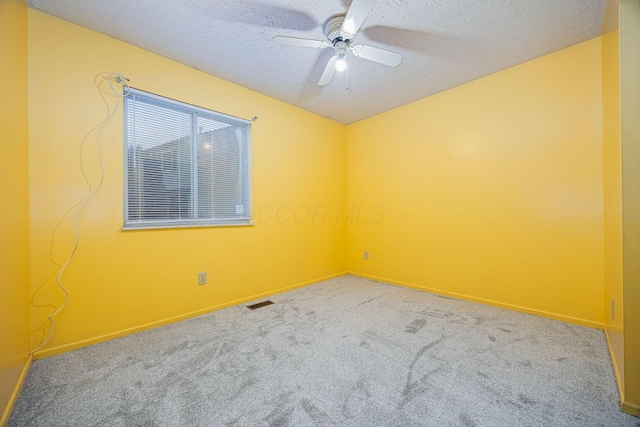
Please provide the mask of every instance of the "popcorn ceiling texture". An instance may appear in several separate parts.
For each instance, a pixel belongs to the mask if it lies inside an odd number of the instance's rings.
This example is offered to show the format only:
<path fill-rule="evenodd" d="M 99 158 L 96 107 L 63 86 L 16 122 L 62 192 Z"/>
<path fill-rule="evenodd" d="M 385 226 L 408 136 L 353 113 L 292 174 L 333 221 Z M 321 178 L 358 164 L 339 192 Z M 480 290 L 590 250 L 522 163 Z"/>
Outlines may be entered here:
<path fill-rule="evenodd" d="M 330 15 L 347 11 L 349 0 L 267 0 L 97 1 L 75 0 L 28 0 L 29 6 L 169 58 L 221 78 L 345 124 L 354 122 L 598 36 L 601 32 L 605 0 L 378 0 L 354 41 L 392 50 L 403 55 L 405 61 L 397 68 L 393 69 L 349 55 L 349 91 L 345 90 L 345 73 L 336 75 L 330 85 L 320 89 L 317 83 L 333 51 L 277 45 L 271 40 L 276 34 L 324 40 L 321 25 Z"/>
<path fill-rule="evenodd" d="M 254 311 L 238 306 L 34 362 L 8 427 L 45 426 L 410 426 L 512 427 L 516 426 L 639 427 L 640 420 L 621 412 L 613 371 L 602 331 L 349 276 L 339 278 L 270 297 L 275 304 Z"/>

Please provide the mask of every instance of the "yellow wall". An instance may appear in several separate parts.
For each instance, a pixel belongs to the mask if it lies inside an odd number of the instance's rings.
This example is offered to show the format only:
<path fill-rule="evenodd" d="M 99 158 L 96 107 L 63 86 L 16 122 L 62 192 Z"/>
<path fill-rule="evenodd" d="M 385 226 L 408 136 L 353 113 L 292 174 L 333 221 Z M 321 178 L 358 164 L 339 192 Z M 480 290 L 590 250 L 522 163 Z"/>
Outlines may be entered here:
<path fill-rule="evenodd" d="M 63 299 L 51 275 L 67 256 L 73 241 L 71 214 L 55 227 L 71 206 L 87 192 L 79 166 L 80 142 L 85 134 L 105 117 L 106 110 L 93 83 L 95 75 L 116 70 L 126 75 L 137 88 L 240 117 L 260 116 L 253 126 L 253 199 L 255 226 L 123 232 L 123 132 L 121 107 L 104 130 L 105 179 L 103 188 L 87 206 L 80 220 L 81 240 L 77 255 L 62 279 L 72 295 L 67 308 L 58 315 L 52 341 L 39 355 L 52 354 L 131 330 L 273 292 L 346 272 L 346 222 L 338 220 L 338 212 L 346 203 L 346 130 L 344 126 L 134 47 L 30 9 L 29 14 L 29 75 L 31 218 L 31 291 L 33 295 L 32 323 L 37 327 Z M 84 151 L 85 171 L 94 185 L 98 180 L 94 133 L 86 140 Z M 209 285 L 197 286 L 198 271 L 208 271 Z M 36 345 L 45 330 L 32 337 Z"/>
<path fill-rule="evenodd" d="M 636 0 L 621 0 L 620 5 L 620 61 L 621 113 L 622 194 L 623 262 L 624 335 L 624 395 L 623 410 L 640 417 L 640 119 L 640 45 L 640 2 Z"/>
<path fill-rule="evenodd" d="M 362 214 L 350 217 L 348 237 L 349 270 L 357 274 L 501 305 L 602 328 L 603 319 L 603 179 L 601 79 L 601 41 L 597 38 L 349 126 L 347 130 L 349 206 Z M 371 259 L 363 260 L 364 251 L 368 249 Z"/>
<path fill-rule="evenodd" d="M 607 0 L 603 29 L 605 33 L 602 37 L 603 141 L 604 191 L 604 300 L 605 328 L 610 346 L 610 351 L 620 391 L 624 393 L 623 319 L 622 252 L 622 189 L 620 127 L 620 89 L 619 66 L 619 3 L 615 0 Z M 612 313 L 612 302 L 614 302 L 614 313 Z"/>
<path fill-rule="evenodd" d="M 28 236 L 29 232 L 28 175 L 27 68 L 27 10 L 24 5 L 12 0 L 0 0 L 0 106 L 0 140 L 2 147 L 0 158 L 0 198 L 4 206 L 0 209 L 0 415 L 0 426 L 8 421 L 9 412 L 21 381 L 21 376 L 28 366 L 29 338 Z"/>

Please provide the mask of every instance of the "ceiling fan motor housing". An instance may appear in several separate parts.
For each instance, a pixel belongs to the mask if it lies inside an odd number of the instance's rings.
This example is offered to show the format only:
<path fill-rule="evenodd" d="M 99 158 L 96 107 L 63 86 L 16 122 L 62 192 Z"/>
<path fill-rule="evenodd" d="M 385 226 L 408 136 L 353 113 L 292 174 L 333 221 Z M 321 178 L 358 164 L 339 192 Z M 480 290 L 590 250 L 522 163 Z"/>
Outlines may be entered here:
<path fill-rule="evenodd" d="M 347 14 L 339 14 L 333 15 L 326 20 L 323 25 L 323 32 L 327 38 L 334 46 L 338 42 L 343 41 L 343 39 L 340 31 L 345 18 Z"/>

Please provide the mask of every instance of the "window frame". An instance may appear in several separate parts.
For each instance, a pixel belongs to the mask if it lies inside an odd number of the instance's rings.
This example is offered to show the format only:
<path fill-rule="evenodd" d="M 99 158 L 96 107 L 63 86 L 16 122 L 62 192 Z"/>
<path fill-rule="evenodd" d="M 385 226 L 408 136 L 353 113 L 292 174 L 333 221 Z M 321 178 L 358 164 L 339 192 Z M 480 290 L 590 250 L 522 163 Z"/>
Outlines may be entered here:
<path fill-rule="evenodd" d="M 123 95 L 123 176 L 124 191 L 123 198 L 124 203 L 122 230 L 141 230 L 219 227 L 236 227 L 253 226 L 252 185 L 252 121 L 226 114 L 174 99 L 166 97 L 131 87 L 126 89 Z M 192 218 L 184 220 L 177 219 L 145 220 L 129 221 L 129 159 L 128 150 L 130 145 L 128 141 L 128 124 L 127 104 L 131 101 L 127 98 L 130 94 L 143 96 L 161 104 L 170 104 L 171 108 L 180 111 L 188 111 L 192 114 L 199 114 L 233 125 L 246 125 L 246 171 L 244 177 L 247 183 L 244 187 L 245 197 L 245 215 L 237 218 L 217 219 L 208 218 L 204 219 Z M 197 168 L 192 166 L 190 171 L 192 191 L 193 193 L 193 176 L 197 174 Z M 195 150 L 192 137 L 189 147 L 191 151 Z M 190 200 L 190 204 L 193 210 L 194 201 Z"/>

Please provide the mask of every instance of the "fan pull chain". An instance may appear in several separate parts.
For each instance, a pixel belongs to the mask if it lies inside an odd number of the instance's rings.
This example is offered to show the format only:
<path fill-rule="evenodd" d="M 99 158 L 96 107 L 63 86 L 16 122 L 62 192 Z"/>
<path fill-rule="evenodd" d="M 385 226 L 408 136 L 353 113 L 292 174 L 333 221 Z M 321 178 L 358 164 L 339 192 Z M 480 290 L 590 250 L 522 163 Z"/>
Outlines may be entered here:
<path fill-rule="evenodd" d="M 346 88 L 345 88 L 347 91 L 350 90 L 349 81 L 349 67 L 348 63 L 345 72 L 346 70 Z"/>

